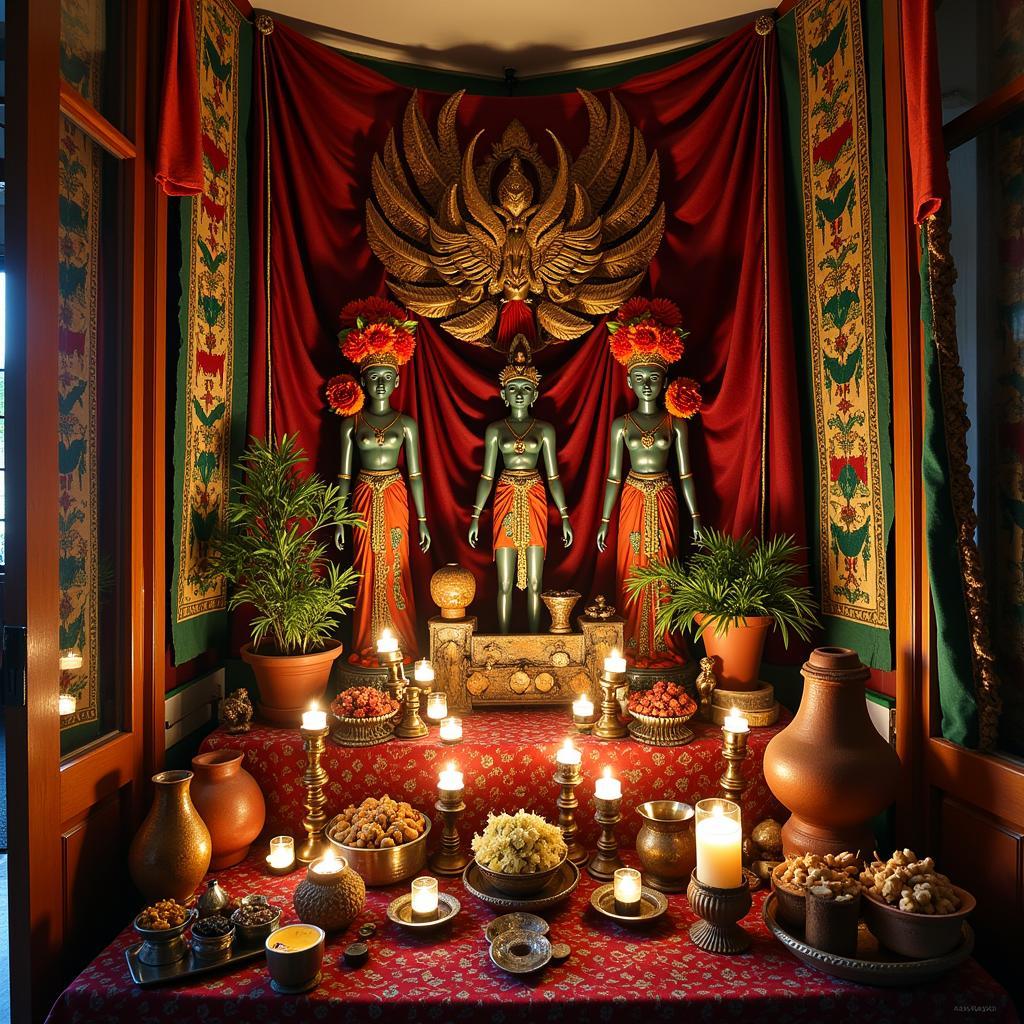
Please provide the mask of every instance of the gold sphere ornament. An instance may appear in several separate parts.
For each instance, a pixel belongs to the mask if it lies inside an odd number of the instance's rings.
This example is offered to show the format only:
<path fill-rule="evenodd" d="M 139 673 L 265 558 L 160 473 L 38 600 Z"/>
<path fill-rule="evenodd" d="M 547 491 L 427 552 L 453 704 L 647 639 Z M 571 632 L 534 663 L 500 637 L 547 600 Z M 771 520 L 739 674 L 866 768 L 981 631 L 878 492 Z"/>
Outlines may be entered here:
<path fill-rule="evenodd" d="M 465 619 L 468 607 L 473 601 L 476 591 L 475 579 L 470 571 L 455 563 L 449 563 L 436 570 L 431 578 L 430 585 L 431 598 L 438 607 L 442 618 L 451 619 Z"/>

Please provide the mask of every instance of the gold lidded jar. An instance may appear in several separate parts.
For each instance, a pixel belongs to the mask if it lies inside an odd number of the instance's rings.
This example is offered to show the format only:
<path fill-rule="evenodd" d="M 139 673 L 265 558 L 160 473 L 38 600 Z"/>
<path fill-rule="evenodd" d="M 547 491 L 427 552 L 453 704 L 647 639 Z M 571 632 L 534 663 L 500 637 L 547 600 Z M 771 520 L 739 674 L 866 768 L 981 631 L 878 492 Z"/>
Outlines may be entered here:
<path fill-rule="evenodd" d="M 475 579 L 470 571 L 456 563 L 447 563 L 433 573 L 430 582 L 430 590 L 432 599 L 439 609 L 442 617 L 448 619 L 461 619 L 466 617 L 466 613 L 475 596 L 476 588 Z"/>
<path fill-rule="evenodd" d="M 642 866 L 644 883 L 661 892 L 674 893 L 686 891 L 693 870 L 696 864 L 696 848 L 694 830 L 694 810 L 690 804 L 669 800 L 657 800 L 643 803 L 636 808 L 643 822 L 636 840 L 636 850 Z"/>

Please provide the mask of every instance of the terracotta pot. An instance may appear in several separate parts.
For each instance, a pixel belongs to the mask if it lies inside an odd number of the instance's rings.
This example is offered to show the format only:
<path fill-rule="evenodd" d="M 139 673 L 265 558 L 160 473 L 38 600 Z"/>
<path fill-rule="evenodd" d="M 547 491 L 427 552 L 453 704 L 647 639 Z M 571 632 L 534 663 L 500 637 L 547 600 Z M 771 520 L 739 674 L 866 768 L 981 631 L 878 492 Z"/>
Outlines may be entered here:
<path fill-rule="evenodd" d="M 265 803 L 263 795 L 256 781 L 242 766 L 244 755 L 241 750 L 221 749 L 199 754 L 191 760 L 194 777 L 191 789 L 192 802 L 210 831 L 212 846 L 210 869 L 218 870 L 235 865 L 245 858 L 252 843 L 262 830 L 265 820 Z"/>
<path fill-rule="evenodd" d="M 301 723 L 301 715 L 313 701 L 319 700 L 325 692 L 333 663 L 342 654 L 342 643 L 336 640 L 328 640 L 322 651 L 301 655 L 280 655 L 258 653 L 250 642 L 241 648 L 242 657 L 253 669 L 259 692 L 258 713 L 265 720 L 274 724 L 298 727 Z"/>
<path fill-rule="evenodd" d="M 759 669 L 766 638 L 773 620 L 768 616 L 751 616 L 740 620 L 729 628 L 724 635 L 716 634 L 714 626 L 709 626 L 702 635 L 708 657 L 713 659 L 718 689 L 748 691 L 758 688 Z M 696 615 L 696 620 L 699 626 L 706 618 L 702 615 Z"/>
<path fill-rule="evenodd" d="M 129 872 L 135 884 L 148 901 L 169 897 L 183 902 L 191 896 L 209 867 L 212 847 L 209 830 L 194 806 L 189 791 L 193 773 L 188 771 L 165 771 L 151 777 L 155 790 L 152 806 L 131 844 L 128 856 Z"/>
<path fill-rule="evenodd" d="M 872 726 L 866 707 L 864 683 L 870 675 L 853 650 L 831 647 L 816 648 L 802 668 L 804 686 L 800 706 L 791 723 L 768 743 L 764 757 L 763 773 L 773 794 L 793 813 L 781 830 L 784 854 L 858 852 L 865 857 L 874 849 L 875 841 L 868 822 L 893 801 L 900 767 L 898 756 Z"/>

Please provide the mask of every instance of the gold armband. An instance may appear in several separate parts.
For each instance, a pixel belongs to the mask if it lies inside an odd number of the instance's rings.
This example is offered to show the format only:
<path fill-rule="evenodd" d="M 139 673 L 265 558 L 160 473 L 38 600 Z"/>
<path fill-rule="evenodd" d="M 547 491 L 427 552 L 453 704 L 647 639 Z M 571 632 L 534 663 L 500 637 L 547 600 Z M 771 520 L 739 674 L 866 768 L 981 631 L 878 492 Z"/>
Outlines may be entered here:
<path fill-rule="evenodd" d="M 337 479 L 342 480 L 350 480 L 351 478 L 350 474 L 339 473 L 337 476 Z"/>
<path fill-rule="evenodd" d="M 692 471 L 688 473 L 678 475 L 680 480 L 684 480 L 692 478 L 693 475 Z"/>
<path fill-rule="evenodd" d="M 422 477 L 422 472 L 410 472 L 408 475 L 410 479 Z"/>
<path fill-rule="evenodd" d="M 489 481 L 493 481 L 493 476 L 491 476 L 481 473 L 481 479 Z"/>
<path fill-rule="evenodd" d="M 609 477 L 605 479 L 607 483 L 611 483 L 617 485 L 621 483 L 621 480 L 619 479 Z"/>

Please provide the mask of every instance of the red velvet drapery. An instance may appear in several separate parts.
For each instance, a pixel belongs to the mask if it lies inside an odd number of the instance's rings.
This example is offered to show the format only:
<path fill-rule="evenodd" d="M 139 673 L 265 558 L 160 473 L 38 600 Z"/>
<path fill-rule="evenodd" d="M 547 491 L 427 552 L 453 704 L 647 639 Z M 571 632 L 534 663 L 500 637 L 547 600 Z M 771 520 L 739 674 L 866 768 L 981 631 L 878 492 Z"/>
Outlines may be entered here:
<path fill-rule="evenodd" d="M 667 220 L 665 237 L 642 292 L 677 300 L 691 334 L 680 370 L 700 381 L 706 405 L 690 431 L 696 482 L 704 523 L 734 532 L 761 529 L 763 407 L 768 411 L 764 530 L 805 536 L 798 407 L 785 254 L 774 33 L 759 37 L 752 26 L 671 67 L 635 78 L 614 91 L 660 161 Z M 250 432 L 264 435 L 271 415 L 273 432 L 298 433 L 316 468 L 330 479 L 337 472 L 338 422 L 325 408 L 321 385 L 341 365 L 335 338 L 338 311 L 348 299 L 386 291 L 383 269 L 366 244 L 363 205 L 369 191 L 370 160 L 401 116 L 410 91 L 277 23 L 272 33 L 257 39 L 252 252 L 255 303 L 250 382 Z M 482 461 L 484 425 L 504 414 L 496 379 L 501 357 L 451 339 L 429 321 L 420 320 L 417 355 L 404 370 L 394 404 L 419 419 L 432 544 L 429 556 L 412 555 L 420 619 L 433 612 L 427 587 L 433 567 L 452 560 L 472 568 L 481 587 L 476 608 L 488 619 L 493 593 L 488 514 L 482 522 L 482 542 L 474 552 L 466 541 L 470 507 Z M 610 358 L 603 323 L 583 340 L 546 348 L 538 356 L 543 392 L 534 412 L 557 426 L 561 472 L 577 542 L 565 553 L 552 518 L 545 586 L 613 593 L 615 537 L 601 556 L 596 549 L 610 422 L 630 406 L 624 371 Z M 484 151 L 514 117 L 521 120 L 551 162 L 543 129 L 552 128 L 574 153 L 585 143 L 586 117 L 578 94 L 532 98 L 464 97 L 459 113 L 460 138 L 485 127 Z M 426 117 L 433 124 L 443 96 L 423 94 Z M 769 312 L 767 379 L 763 378 L 766 286 Z M 269 264 L 269 316 L 263 270 Z"/>

